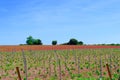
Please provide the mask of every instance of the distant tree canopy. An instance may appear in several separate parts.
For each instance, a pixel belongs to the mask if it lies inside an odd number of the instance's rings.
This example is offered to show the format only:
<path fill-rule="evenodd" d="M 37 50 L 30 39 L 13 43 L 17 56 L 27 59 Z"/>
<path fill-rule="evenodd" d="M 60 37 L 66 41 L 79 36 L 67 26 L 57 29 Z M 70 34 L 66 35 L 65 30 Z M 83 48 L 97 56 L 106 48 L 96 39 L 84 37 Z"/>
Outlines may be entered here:
<path fill-rule="evenodd" d="M 78 44 L 78 40 L 73 38 L 69 40 L 68 44 L 71 45 L 77 45 Z"/>
<path fill-rule="evenodd" d="M 84 42 L 80 41 L 79 40 L 78 45 L 83 45 L 83 43 Z"/>
<path fill-rule="evenodd" d="M 27 45 L 42 45 L 42 41 L 39 39 L 35 39 L 31 36 L 28 36 L 26 42 Z M 76 40 L 78 39 L 72 38 L 67 42 L 62 44 L 63 45 L 82 45 L 85 44 L 81 41 Z M 52 43 L 52 45 L 57 45 L 57 40 L 53 40 Z"/>
<path fill-rule="evenodd" d="M 39 39 L 35 39 L 31 36 L 28 36 L 26 42 L 26 44 L 19 44 L 22 45 L 42 45 L 42 41 Z M 71 38 L 69 41 L 62 44 L 60 45 L 84 45 L 84 43 L 83 42 L 78 40 L 74 38 Z M 107 44 L 103 43 L 105 44 L 92 44 L 94 45 L 98 45 L 111 46 L 120 46 L 120 44 L 119 43 L 115 43 Z M 53 45 L 57 45 L 57 40 L 53 40 L 51 44 Z"/>
<path fill-rule="evenodd" d="M 27 36 L 26 44 L 29 45 L 42 45 L 42 41 L 39 39 L 35 39 L 31 36 L 29 36 L 28 38 Z"/>
<path fill-rule="evenodd" d="M 57 41 L 55 39 L 53 42 L 52 40 L 52 45 L 56 45 L 57 43 Z"/>
<path fill-rule="evenodd" d="M 94 45 L 99 45 L 110 46 L 120 46 L 120 44 L 118 43 L 114 43 L 108 44 L 102 43 L 104 44 L 96 44 Z"/>
<path fill-rule="evenodd" d="M 62 44 L 65 45 L 82 45 L 85 44 L 81 41 L 76 40 L 78 39 L 72 38 L 69 40 L 69 42 Z"/>

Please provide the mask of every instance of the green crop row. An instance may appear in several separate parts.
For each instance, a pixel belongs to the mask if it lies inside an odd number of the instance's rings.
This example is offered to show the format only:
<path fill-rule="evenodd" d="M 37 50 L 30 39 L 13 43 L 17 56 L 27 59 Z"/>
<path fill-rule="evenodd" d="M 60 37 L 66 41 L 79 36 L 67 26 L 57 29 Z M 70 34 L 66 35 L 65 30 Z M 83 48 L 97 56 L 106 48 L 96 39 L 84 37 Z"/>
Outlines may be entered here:
<path fill-rule="evenodd" d="M 41 51 L 36 51 L 28 50 L 30 51 L 12 52 L 0 52 L 0 80 L 16 80 L 18 79 L 18 75 L 16 69 L 16 67 L 19 67 L 20 74 L 22 79 L 33 80 L 101 80 L 99 79 L 106 80 L 110 80 L 108 73 L 108 71 L 106 65 L 107 63 L 109 66 L 110 71 L 113 80 L 118 80 L 118 79 L 120 76 L 120 49 L 82 49 L 80 50 L 59 50 Z"/>

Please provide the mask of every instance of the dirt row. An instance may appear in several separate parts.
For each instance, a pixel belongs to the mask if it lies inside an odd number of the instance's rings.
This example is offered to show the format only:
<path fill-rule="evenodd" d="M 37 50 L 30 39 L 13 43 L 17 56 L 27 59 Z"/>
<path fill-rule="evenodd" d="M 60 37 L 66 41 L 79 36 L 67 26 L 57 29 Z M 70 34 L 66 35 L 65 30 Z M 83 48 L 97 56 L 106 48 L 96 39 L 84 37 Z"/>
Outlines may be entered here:
<path fill-rule="evenodd" d="M 93 49 L 106 48 L 120 48 L 120 46 L 95 46 L 91 45 L 93 46 L 89 45 L 80 46 L 76 45 L 78 46 L 74 45 L 55 45 L 57 46 L 45 45 L 40 46 L 38 45 L 30 46 L 26 45 L 22 46 L 12 45 L 14 46 L 8 45 L 10 46 L 0 46 L 0 51 L 2 52 L 6 51 L 5 52 L 17 51 L 26 50 L 60 50 L 73 49 Z"/>

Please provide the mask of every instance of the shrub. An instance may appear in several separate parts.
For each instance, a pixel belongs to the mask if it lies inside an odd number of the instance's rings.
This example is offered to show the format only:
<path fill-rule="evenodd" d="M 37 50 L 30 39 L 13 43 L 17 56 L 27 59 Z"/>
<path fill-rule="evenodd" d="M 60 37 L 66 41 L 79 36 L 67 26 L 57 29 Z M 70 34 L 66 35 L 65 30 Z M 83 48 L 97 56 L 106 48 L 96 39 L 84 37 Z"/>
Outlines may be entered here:
<path fill-rule="evenodd" d="M 42 45 L 42 41 L 39 39 L 35 39 L 31 36 L 27 37 L 27 42 L 26 40 L 27 45 Z"/>
<path fill-rule="evenodd" d="M 79 45 L 83 45 L 83 42 L 81 41 L 78 42 Z"/>
<path fill-rule="evenodd" d="M 57 43 L 57 41 L 55 39 L 53 42 L 52 40 L 52 45 L 56 45 Z"/>
<path fill-rule="evenodd" d="M 68 44 L 71 45 L 77 45 L 78 44 L 78 40 L 77 40 L 73 38 L 69 40 Z"/>

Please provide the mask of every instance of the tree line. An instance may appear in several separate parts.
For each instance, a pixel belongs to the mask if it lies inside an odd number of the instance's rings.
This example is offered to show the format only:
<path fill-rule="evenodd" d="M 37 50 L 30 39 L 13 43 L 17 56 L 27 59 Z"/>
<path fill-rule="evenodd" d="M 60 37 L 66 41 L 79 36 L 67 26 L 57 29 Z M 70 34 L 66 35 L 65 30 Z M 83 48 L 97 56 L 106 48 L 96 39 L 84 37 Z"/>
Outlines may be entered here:
<path fill-rule="evenodd" d="M 28 38 L 27 36 L 26 44 L 29 45 L 42 45 L 43 44 L 41 40 L 39 39 L 35 39 L 31 36 L 29 36 Z"/>
<path fill-rule="evenodd" d="M 42 41 L 39 39 L 35 39 L 31 36 L 29 36 L 28 38 L 27 36 L 26 44 L 29 45 L 43 45 Z M 76 40 L 78 39 L 72 38 L 67 42 L 60 45 L 83 45 L 83 42 L 81 41 Z M 53 45 L 57 45 L 57 40 L 54 40 L 50 43 Z"/>

